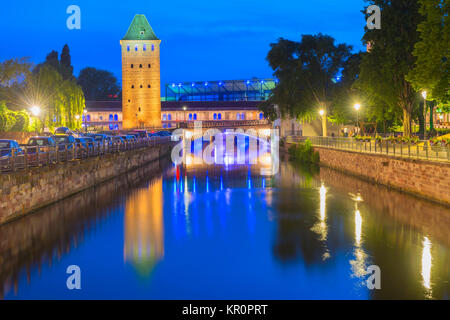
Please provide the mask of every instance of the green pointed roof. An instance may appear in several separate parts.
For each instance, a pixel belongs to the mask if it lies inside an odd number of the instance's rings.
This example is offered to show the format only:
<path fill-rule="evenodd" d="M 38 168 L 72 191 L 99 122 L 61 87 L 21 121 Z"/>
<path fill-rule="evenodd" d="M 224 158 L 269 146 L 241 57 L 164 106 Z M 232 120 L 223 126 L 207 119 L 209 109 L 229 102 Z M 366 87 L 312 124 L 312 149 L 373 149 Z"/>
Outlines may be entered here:
<path fill-rule="evenodd" d="M 160 40 L 156 36 L 148 21 L 145 16 L 146 15 L 140 14 L 136 14 L 125 36 L 122 40 Z"/>

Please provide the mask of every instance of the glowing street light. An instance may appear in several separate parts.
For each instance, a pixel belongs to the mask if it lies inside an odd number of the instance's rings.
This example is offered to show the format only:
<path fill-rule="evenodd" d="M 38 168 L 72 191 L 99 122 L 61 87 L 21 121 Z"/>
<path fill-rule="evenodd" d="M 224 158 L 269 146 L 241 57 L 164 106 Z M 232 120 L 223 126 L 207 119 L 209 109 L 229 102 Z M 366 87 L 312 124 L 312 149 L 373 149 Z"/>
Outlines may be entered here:
<path fill-rule="evenodd" d="M 76 115 L 75 117 L 77 121 L 78 120 L 80 119 L 80 115 Z"/>
<path fill-rule="evenodd" d="M 31 112 L 34 116 L 38 117 L 41 111 L 40 107 L 35 105 L 33 106 L 32 106 L 30 110 L 31 110 Z"/>
<path fill-rule="evenodd" d="M 327 135 L 327 128 L 326 111 L 324 109 L 320 109 L 319 112 L 319 114 L 322 118 L 322 134 L 325 138 Z"/>
<path fill-rule="evenodd" d="M 362 106 L 358 103 L 357 102 L 354 106 L 354 108 L 357 112 L 357 125 L 358 129 L 360 127 L 359 124 L 359 111 L 361 107 Z"/>

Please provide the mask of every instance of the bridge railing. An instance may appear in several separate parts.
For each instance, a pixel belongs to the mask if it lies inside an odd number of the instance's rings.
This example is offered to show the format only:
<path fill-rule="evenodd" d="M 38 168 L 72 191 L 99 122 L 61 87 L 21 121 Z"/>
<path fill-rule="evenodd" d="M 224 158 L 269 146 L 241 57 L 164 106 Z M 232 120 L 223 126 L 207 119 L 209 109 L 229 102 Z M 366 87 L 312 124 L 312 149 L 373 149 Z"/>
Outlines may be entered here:
<path fill-rule="evenodd" d="M 30 146 L 26 145 L 16 148 L 0 149 L 0 172 L 7 172 L 21 170 L 29 168 L 45 166 L 60 163 L 66 163 L 70 161 L 85 159 L 93 157 L 100 157 L 105 155 L 155 146 L 161 144 L 168 143 L 171 139 L 170 135 L 162 137 L 157 137 L 137 138 L 130 141 L 115 141 L 93 142 L 83 142 L 68 144 L 63 144 L 40 146 Z"/>
<path fill-rule="evenodd" d="M 202 125 L 202 128 L 206 128 L 227 127 L 232 127 L 251 126 L 255 126 L 266 125 L 270 123 L 266 120 L 209 120 L 205 121 L 201 121 Z M 186 122 L 187 129 L 188 128 L 194 128 L 195 122 L 193 121 L 188 121 L 190 122 Z"/>
<path fill-rule="evenodd" d="M 371 139 L 357 140 L 353 138 L 335 137 L 315 137 L 289 136 L 286 140 L 287 143 L 300 143 L 310 140 L 313 146 L 323 147 L 357 152 L 362 153 L 378 154 L 415 159 L 431 160 L 436 161 L 450 162 L 450 147 L 448 146 L 430 145 L 429 140 L 420 140 L 416 142 L 400 143 L 392 141 Z"/>

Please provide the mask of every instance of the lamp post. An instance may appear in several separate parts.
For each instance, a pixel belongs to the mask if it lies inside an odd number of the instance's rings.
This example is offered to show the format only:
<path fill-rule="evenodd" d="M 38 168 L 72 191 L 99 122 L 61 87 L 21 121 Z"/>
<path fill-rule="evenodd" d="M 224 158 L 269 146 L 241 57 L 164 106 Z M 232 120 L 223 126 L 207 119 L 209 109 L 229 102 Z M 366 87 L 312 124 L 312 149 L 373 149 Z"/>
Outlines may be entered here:
<path fill-rule="evenodd" d="M 186 113 L 187 107 L 185 106 L 183 106 L 184 114 L 184 122 L 186 122 Z"/>
<path fill-rule="evenodd" d="M 39 106 L 33 105 L 35 106 L 32 106 L 30 110 L 34 117 L 35 116 L 38 120 L 39 118 L 39 116 L 41 112 L 41 108 Z M 38 129 L 36 125 L 36 135 L 38 135 Z"/>
<path fill-rule="evenodd" d="M 322 136 L 325 137 L 327 136 L 327 126 L 326 115 L 326 111 L 324 109 L 320 109 L 319 112 L 319 113 L 322 118 Z"/>
<path fill-rule="evenodd" d="M 86 120 L 87 116 L 87 110 L 85 109 L 83 110 L 84 116 L 84 121 L 85 131 L 87 134 L 87 118 Z"/>
<path fill-rule="evenodd" d="M 357 125 L 358 131 L 360 131 L 359 120 L 359 111 L 361 107 L 362 106 L 358 103 L 354 105 L 354 108 L 357 112 Z"/>

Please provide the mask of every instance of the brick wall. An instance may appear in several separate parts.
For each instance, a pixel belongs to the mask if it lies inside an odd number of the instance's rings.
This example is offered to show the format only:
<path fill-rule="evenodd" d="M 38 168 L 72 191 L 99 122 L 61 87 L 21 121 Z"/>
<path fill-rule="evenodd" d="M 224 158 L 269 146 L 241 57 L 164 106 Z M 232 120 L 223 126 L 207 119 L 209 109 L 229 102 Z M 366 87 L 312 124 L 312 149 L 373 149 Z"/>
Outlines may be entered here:
<path fill-rule="evenodd" d="M 383 155 L 371 155 L 354 152 L 315 147 L 315 150 L 319 151 L 321 164 L 353 174 L 361 176 L 373 181 L 404 191 L 411 193 L 444 203 L 450 204 L 450 164 L 413 159 L 399 158 Z"/>
<path fill-rule="evenodd" d="M 5 174 L 0 174 L 0 224 L 24 215 L 30 212 L 74 194 L 133 169 L 160 158 L 160 155 L 169 153 L 171 149 L 169 145 L 154 147 L 124 152 L 81 160 L 72 161 L 68 163 L 58 164 Z"/>

